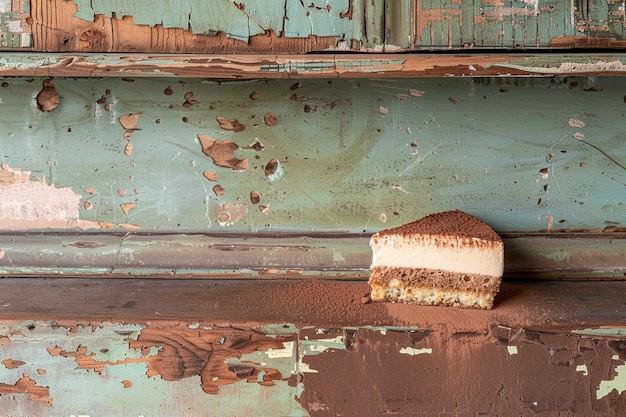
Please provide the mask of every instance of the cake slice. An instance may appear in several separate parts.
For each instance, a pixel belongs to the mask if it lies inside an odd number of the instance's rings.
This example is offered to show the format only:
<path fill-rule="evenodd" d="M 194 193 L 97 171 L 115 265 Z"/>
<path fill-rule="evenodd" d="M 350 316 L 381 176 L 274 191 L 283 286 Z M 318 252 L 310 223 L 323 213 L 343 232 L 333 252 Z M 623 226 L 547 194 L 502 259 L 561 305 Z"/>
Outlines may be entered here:
<path fill-rule="evenodd" d="M 429 215 L 413 222 L 394 228 L 380 231 L 371 237 L 370 243 L 373 253 L 370 280 L 372 301 L 385 301 L 415 303 L 425 305 L 440 305 L 484 309 L 491 309 L 502 279 L 504 259 L 504 248 L 502 240 L 492 228 L 482 221 L 462 211 L 455 210 Z"/>

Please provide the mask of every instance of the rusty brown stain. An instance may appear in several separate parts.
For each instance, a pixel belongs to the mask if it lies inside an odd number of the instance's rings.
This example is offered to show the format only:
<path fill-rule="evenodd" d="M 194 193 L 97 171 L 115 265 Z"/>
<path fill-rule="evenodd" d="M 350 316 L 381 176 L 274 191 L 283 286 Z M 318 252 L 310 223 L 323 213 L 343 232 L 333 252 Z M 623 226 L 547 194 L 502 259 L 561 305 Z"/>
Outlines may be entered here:
<path fill-rule="evenodd" d="M 174 90 L 172 86 L 171 85 L 165 88 L 167 89 L 164 90 L 164 94 L 166 95 L 170 95 L 174 94 Z"/>
<path fill-rule="evenodd" d="M 99 248 L 107 246 L 107 245 L 100 242 L 90 241 L 77 241 L 67 245 L 74 247 L 84 249 L 82 248 L 91 249 Z"/>
<path fill-rule="evenodd" d="M 122 380 L 121 383 L 123 384 L 124 388 L 130 388 L 132 386 L 132 382 L 128 380 Z"/>
<path fill-rule="evenodd" d="M 85 188 L 84 191 L 89 194 L 93 195 L 97 195 L 97 190 L 93 188 Z"/>
<path fill-rule="evenodd" d="M 11 358 L 7 358 L 0 362 L 0 363 L 6 367 L 8 369 L 14 369 L 26 364 L 26 362 L 19 360 L 15 360 Z"/>
<path fill-rule="evenodd" d="M 138 130 L 137 125 L 138 127 L 138 121 L 141 116 L 141 113 L 128 113 L 130 114 L 125 114 L 119 117 L 118 119 L 124 130 L 131 131 Z"/>
<path fill-rule="evenodd" d="M 248 167 L 248 158 L 239 159 L 234 156 L 234 152 L 241 148 L 238 145 L 231 141 L 221 141 L 204 134 L 197 134 L 202 148 L 202 152 L 206 155 L 210 157 L 217 166 L 229 168 L 239 171 L 245 171 Z"/>
<path fill-rule="evenodd" d="M 133 147 L 132 142 L 131 144 L 130 142 L 126 144 L 124 148 L 124 153 L 125 155 L 130 157 L 132 155 Z"/>
<path fill-rule="evenodd" d="M 271 349 L 284 349 L 284 342 L 294 340 L 294 335 L 271 337 L 249 330 L 228 327 L 209 330 L 194 329 L 180 324 L 175 326 L 166 328 L 150 327 L 143 329 L 136 340 L 129 340 L 129 348 L 140 349 L 145 356 L 154 348 L 158 348 L 158 354 L 148 357 L 147 377 L 158 376 L 168 381 L 174 381 L 193 376 L 200 376 L 202 389 L 208 394 L 219 394 L 221 386 L 235 383 L 242 380 L 263 385 L 273 385 L 273 381 L 284 379 L 278 370 L 264 367 L 260 364 L 246 362 L 242 365 L 227 365 L 226 359 L 240 357 L 244 354 Z"/>
<path fill-rule="evenodd" d="M 140 229 L 141 227 L 141 226 L 136 224 L 130 223 L 119 223 L 118 226 L 129 231 L 136 231 Z"/>
<path fill-rule="evenodd" d="M 250 196 L 250 200 L 252 204 L 258 204 L 260 201 L 260 193 L 256 191 L 251 191 Z"/>
<path fill-rule="evenodd" d="M 212 189 L 216 196 L 220 196 L 225 194 L 225 190 L 221 185 L 217 184 Z"/>
<path fill-rule="evenodd" d="M 211 171 L 204 171 L 203 174 L 204 177 L 208 180 L 212 182 L 214 182 L 218 181 L 218 175 L 215 173 Z"/>
<path fill-rule="evenodd" d="M 132 202 L 127 202 L 129 203 L 124 203 L 120 204 L 120 207 L 124 214 L 127 215 L 136 207 L 136 203 Z"/>
<path fill-rule="evenodd" d="M 266 165 L 264 169 L 265 174 L 268 178 L 269 177 L 274 174 L 275 174 L 279 166 L 279 162 L 276 158 L 272 158 Z"/>
<path fill-rule="evenodd" d="M 278 120 L 278 115 L 275 114 L 270 112 L 266 114 L 265 114 L 263 118 L 265 124 L 269 126 L 275 126 Z"/>
<path fill-rule="evenodd" d="M 217 116 L 216 119 L 219 124 L 220 128 L 224 129 L 225 130 L 237 132 L 243 131 L 245 129 L 245 125 L 241 123 L 236 119 L 231 119 L 229 120 L 221 116 Z"/>
<path fill-rule="evenodd" d="M 43 112 L 48 112 L 52 111 L 57 108 L 60 103 L 60 98 L 53 83 L 49 79 L 43 80 L 43 87 L 36 97 L 37 105 L 39 109 Z"/>
<path fill-rule="evenodd" d="M 11 394 L 27 394 L 31 400 L 35 401 L 44 406 L 52 406 L 52 400 L 49 395 L 49 387 L 39 386 L 34 380 L 29 377 L 27 373 L 23 373 L 21 378 L 13 385 L 2 383 L 0 383 L 0 395 Z"/>
<path fill-rule="evenodd" d="M 183 107 L 189 107 L 197 104 L 198 102 L 197 100 L 193 99 L 193 92 L 186 92 L 184 96 L 185 102 L 183 103 Z"/>

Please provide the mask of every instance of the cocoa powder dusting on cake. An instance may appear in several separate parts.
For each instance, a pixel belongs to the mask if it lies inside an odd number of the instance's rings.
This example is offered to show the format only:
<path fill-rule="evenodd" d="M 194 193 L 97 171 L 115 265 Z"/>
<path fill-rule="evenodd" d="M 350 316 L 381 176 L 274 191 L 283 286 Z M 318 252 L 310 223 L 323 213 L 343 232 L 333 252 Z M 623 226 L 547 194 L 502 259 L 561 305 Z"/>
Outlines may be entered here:
<path fill-rule="evenodd" d="M 397 234 L 402 235 L 428 234 L 435 235 L 453 235 L 471 238 L 477 238 L 489 241 L 501 241 L 500 237 L 489 225 L 473 216 L 458 210 L 452 210 L 428 215 L 418 220 L 393 228 L 380 231 L 379 235 Z"/>

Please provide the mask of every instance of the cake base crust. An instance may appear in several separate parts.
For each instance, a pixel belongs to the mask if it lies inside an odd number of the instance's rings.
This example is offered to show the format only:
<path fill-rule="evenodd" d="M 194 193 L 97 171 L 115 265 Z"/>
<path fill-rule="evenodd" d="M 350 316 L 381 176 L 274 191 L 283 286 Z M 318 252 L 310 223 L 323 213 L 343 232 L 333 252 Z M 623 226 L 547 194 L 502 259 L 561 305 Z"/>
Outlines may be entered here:
<path fill-rule="evenodd" d="M 371 297 L 372 301 L 385 301 L 411 303 L 423 305 L 437 305 L 484 309 L 489 309 L 493 307 L 494 298 L 499 290 L 501 281 L 500 277 L 477 274 L 458 273 L 444 270 L 389 267 L 374 267 L 370 276 L 369 283 L 372 289 Z"/>

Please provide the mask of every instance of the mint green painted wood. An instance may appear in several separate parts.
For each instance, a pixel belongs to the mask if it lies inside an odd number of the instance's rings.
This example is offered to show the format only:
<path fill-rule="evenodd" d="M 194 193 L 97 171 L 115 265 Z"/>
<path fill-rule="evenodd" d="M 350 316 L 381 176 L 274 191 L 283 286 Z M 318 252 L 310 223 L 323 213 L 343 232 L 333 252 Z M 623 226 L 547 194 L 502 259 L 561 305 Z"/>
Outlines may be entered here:
<path fill-rule="evenodd" d="M 30 26 L 25 20 L 30 13 L 30 0 L 24 0 L 14 1 L 10 0 L 0 0 L 0 50 L 21 49 L 31 48 L 31 30 Z"/>
<path fill-rule="evenodd" d="M 8 79 L 0 90 L 2 138 L 0 161 L 12 168 L 31 171 L 31 180 L 69 188 L 80 197 L 80 219 L 115 224 L 136 224 L 145 232 L 330 232 L 368 233 L 397 225 L 438 210 L 463 209 L 491 223 L 499 232 L 571 229 L 601 229 L 607 226 L 625 227 L 625 170 L 620 165 L 626 164 L 624 82 L 621 78 L 575 79 L 458 79 L 384 80 L 301 80 L 299 88 L 292 90 L 293 81 L 256 81 L 218 84 L 201 80 L 137 79 L 132 82 L 115 79 L 54 79 L 61 103 L 53 112 L 41 112 L 33 100 L 41 88 L 41 79 Z M 249 159 L 249 168 L 242 172 L 216 166 L 201 150 L 199 133 L 246 147 L 257 139 L 266 147 L 261 151 L 240 149 L 235 156 Z M 132 132 L 132 156 L 123 154 L 127 142 L 118 117 L 128 113 L 141 113 L 136 131 Z M 269 181 L 263 169 L 272 158 L 279 160 L 287 174 L 279 181 Z M 242 132 L 223 131 L 215 120 L 217 116 L 238 120 L 247 126 Z M 203 177 L 204 170 L 217 173 L 225 194 L 217 196 L 212 189 L 215 184 Z M 275 126 L 266 126 L 262 117 L 270 111 L 279 116 Z M 192 91 L 197 104 L 184 108 L 184 93 Z M 250 191 L 260 192 L 260 204 L 250 202 Z M 222 226 L 218 218 L 227 211 L 232 219 Z M 120 204 L 137 204 L 125 215 Z M 174 95 L 163 94 L 169 84 L 174 87 Z M 412 90 L 425 92 L 421 97 L 410 95 Z M 254 90 L 259 100 L 248 98 Z M 585 143 L 573 137 L 583 135 Z M 96 189 L 94 196 L 84 190 Z M 95 103 L 105 95 L 105 103 Z"/>
<path fill-rule="evenodd" d="M 75 0 L 79 10 L 74 16 L 87 20 L 93 21 L 95 15 L 101 14 L 108 17 L 132 16 L 135 24 L 154 26 L 161 23 L 165 28 L 175 28 L 190 29 L 195 34 L 214 34 L 221 30 L 230 37 L 245 41 L 251 36 L 262 34 L 270 30 L 290 38 L 304 38 L 311 35 L 322 36 L 336 36 L 341 39 L 362 39 L 361 26 L 354 23 L 362 21 L 362 12 L 355 10 L 355 20 L 340 17 L 348 12 L 349 0 L 343 0 L 330 3 L 323 1 L 309 1 L 305 3 L 298 0 L 290 0 L 283 2 L 257 0 L 240 3 L 223 0 L 209 2 L 193 0 L 179 1 L 162 1 L 152 7 L 146 7 L 141 3 L 129 1 L 121 2 L 103 0 L 86 2 L 81 0 Z"/>
<path fill-rule="evenodd" d="M 0 324 L 0 353 L 1 357 L 25 362 L 12 370 L 0 364 L 0 384 L 14 385 L 25 373 L 37 386 L 49 388 L 50 404 L 30 398 L 26 393 L 0 396 L 0 414 L 10 416 L 40 415 L 44 416 L 71 415 L 142 416 L 195 416 L 204 415 L 239 416 L 277 415 L 298 417 L 309 415 L 295 399 L 299 388 L 289 386 L 286 381 L 274 381 L 275 385 L 268 387 L 243 380 L 231 385 L 222 386 L 219 394 L 211 395 L 202 391 L 199 374 L 172 381 L 163 380 L 160 375 L 149 376 L 147 360 L 158 354 L 161 347 L 144 351 L 129 347 L 129 340 L 135 340 L 147 325 L 103 322 L 83 325 L 75 323 L 76 328 L 69 328 L 54 322 L 27 321 L 23 322 L 7 322 Z M 295 349 L 275 359 L 265 351 L 248 354 L 243 359 L 265 364 L 264 366 L 281 370 L 287 379 L 295 369 L 298 359 Z M 86 348 L 83 357 L 103 366 L 101 372 L 96 372 L 93 367 L 80 368 L 75 357 L 55 354 L 55 350 L 72 353 L 79 352 L 82 347 Z M 201 327 L 198 332 L 210 333 L 212 329 Z M 202 360 L 210 360 L 210 353 Z M 237 357 L 228 360 L 239 362 Z"/>
<path fill-rule="evenodd" d="M 367 50 L 373 48 L 433 49 L 494 48 L 543 48 L 558 45 L 570 46 L 574 40 L 565 37 L 579 37 L 583 43 L 589 38 L 624 40 L 624 12 L 620 3 L 597 0 L 590 2 L 573 2 L 562 0 L 547 4 L 534 1 L 519 1 L 495 3 L 490 1 L 468 2 L 456 2 L 439 0 L 378 2 L 359 0 L 333 2 L 289 0 L 285 2 L 258 0 L 241 3 L 222 0 L 209 3 L 195 0 L 161 2 L 154 7 L 143 7 L 141 3 L 127 1 L 122 3 L 109 0 L 90 1 L 74 0 L 79 9 L 75 16 L 92 22 L 95 15 L 101 14 L 110 17 L 132 16 L 136 24 L 153 26 L 161 23 L 166 28 L 190 28 L 195 34 L 213 34 L 221 31 L 230 37 L 244 41 L 270 30 L 288 38 L 304 38 L 311 35 L 338 37 L 338 46 Z"/>

